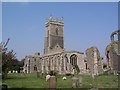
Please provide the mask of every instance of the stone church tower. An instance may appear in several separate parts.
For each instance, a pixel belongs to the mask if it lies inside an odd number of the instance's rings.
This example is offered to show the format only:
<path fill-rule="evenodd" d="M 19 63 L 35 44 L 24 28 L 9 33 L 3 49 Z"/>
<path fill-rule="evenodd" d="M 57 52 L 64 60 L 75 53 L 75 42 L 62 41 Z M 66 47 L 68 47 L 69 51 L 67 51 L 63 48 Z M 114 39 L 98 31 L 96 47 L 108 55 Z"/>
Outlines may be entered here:
<path fill-rule="evenodd" d="M 53 19 L 52 16 L 48 19 L 47 19 L 45 24 L 46 30 L 45 34 L 44 49 L 44 54 L 48 54 L 51 53 L 64 51 L 64 42 L 63 27 L 64 25 L 63 18 L 59 20 L 57 19 Z"/>
<path fill-rule="evenodd" d="M 44 73 L 48 73 L 50 71 L 54 71 L 58 73 L 59 74 L 74 74 L 75 72 L 73 65 L 74 66 L 75 66 L 79 68 L 81 74 L 86 72 L 84 58 L 84 54 L 83 52 L 73 51 L 65 51 L 64 48 L 64 30 L 63 32 L 64 23 L 63 18 L 62 18 L 58 20 L 59 19 L 53 19 L 51 16 L 50 18 L 46 20 L 45 26 L 46 28 L 44 40 L 45 40 L 44 43 L 44 54 L 42 55 L 39 53 L 33 55 L 29 55 L 25 57 L 24 63 L 23 72 L 27 73 L 31 73 L 39 71 L 39 72 Z"/>

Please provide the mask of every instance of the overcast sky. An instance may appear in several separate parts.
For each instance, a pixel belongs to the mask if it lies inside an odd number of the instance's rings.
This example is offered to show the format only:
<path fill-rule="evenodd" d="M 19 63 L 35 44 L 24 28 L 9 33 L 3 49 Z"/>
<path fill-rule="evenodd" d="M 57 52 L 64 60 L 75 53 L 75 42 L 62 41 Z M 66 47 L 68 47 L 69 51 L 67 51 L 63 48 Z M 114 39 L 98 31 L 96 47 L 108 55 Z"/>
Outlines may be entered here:
<path fill-rule="evenodd" d="M 89 2 L 81 3 L 83 2 L 77 3 L 64 3 L 66 2 L 60 3 L 37 3 L 39 2 L 35 3 L 25 2 L 23 3 L 3 3 L 2 12 L 2 19 L 3 41 L 6 41 L 8 37 L 9 39 L 10 37 L 10 41 L 8 45 L 9 50 L 13 49 L 17 54 L 16 55 L 19 60 L 23 58 L 27 55 L 30 55 L 36 53 L 34 52 L 39 52 L 43 55 L 44 43 L 45 24 L 46 18 L 47 18 L 52 14 L 53 18 L 59 18 L 64 17 L 64 39 L 65 49 L 68 50 L 76 50 L 80 52 L 85 52 L 86 49 L 92 46 L 96 46 L 99 50 L 101 54 L 101 56 L 105 57 L 105 54 L 104 56 L 106 46 L 110 43 L 110 36 L 112 32 L 118 29 L 118 4 L 117 2 L 97 3 L 92 3 L 94 2 L 88 3 Z"/>

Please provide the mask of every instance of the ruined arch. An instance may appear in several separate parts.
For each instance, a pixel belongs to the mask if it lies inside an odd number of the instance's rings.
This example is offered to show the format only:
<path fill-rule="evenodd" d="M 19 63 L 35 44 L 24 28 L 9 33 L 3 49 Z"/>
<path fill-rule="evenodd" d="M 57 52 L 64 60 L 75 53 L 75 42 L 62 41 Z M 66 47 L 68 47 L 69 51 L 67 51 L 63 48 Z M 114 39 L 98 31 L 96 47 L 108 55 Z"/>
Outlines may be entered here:
<path fill-rule="evenodd" d="M 115 31 L 111 34 L 110 39 L 111 37 L 111 42 L 116 41 L 115 38 L 115 36 L 118 37 L 118 31 Z"/>

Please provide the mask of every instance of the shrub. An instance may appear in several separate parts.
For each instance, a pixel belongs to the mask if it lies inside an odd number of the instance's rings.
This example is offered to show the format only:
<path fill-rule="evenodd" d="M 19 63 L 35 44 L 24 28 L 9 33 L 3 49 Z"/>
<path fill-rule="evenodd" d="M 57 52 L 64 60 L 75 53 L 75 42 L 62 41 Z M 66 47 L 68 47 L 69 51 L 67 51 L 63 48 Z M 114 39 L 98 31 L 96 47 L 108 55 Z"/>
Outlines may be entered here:
<path fill-rule="evenodd" d="M 66 73 L 66 76 L 70 76 L 72 74 L 70 73 Z"/>
<path fill-rule="evenodd" d="M 56 72 L 52 70 L 53 71 L 51 71 L 48 73 L 52 76 L 54 76 L 58 73 Z"/>
<path fill-rule="evenodd" d="M 79 72 L 80 74 L 80 70 L 78 66 L 78 65 L 73 65 L 73 68 L 76 69 L 78 75 Z"/>

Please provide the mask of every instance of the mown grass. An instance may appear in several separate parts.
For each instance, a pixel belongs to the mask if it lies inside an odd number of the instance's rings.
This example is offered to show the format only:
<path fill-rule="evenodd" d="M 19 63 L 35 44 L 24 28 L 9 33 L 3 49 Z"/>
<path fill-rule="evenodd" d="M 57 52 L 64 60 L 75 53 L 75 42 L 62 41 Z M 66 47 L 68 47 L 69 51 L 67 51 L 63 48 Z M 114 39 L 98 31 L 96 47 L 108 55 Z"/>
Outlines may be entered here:
<path fill-rule="evenodd" d="M 36 74 L 27 74 L 25 75 L 21 74 L 17 73 L 19 74 L 9 74 L 7 79 L 2 82 L 8 85 L 8 88 L 48 88 L 48 83 L 45 79 L 45 78 L 46 77 L 41 75 L 39 79 L 38 77 L 37 79 Z M 117 88 L 118 84 L 118 80 L 117 76 L 113 75 L 106 75 L 96 76 L 94 80 L 93 80 L 91 76 L 87 75 L 81 75 L 82 79 L 82 86 L 79 88 Z M 71 88 L 72 86 L 72 78 L 71 76 L 67 76 L 67 80 L 62 80 L 63 75 L 57 75 L 57 88 Z"/>

